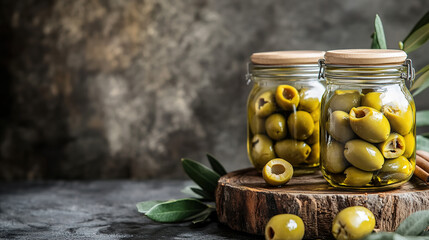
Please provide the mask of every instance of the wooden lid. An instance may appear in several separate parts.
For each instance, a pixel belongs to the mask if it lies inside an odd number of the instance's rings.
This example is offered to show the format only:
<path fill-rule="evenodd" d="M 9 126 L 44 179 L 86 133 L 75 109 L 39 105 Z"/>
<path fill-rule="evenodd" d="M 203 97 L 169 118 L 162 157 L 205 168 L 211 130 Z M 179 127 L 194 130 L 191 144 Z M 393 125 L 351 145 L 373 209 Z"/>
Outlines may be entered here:
<path fill-rule="evenodd" d="M 347 65 L 382 65 L 403 64 L 407 57 L 407 55 L 404 51 L 400 50 L 388 49 L 344 49 L 342 50 L 335 50 L 327 51 L 324 57 L 326 64 Z"/>
<path fill-rule="evenodd" d="M 300 51 L 281 51 L 267 52 L 253 53 L 250 58 L 252 63 L 256 64 L 265 65 L 284 65 L 307 64 L 317 64 L 319 59 L 323 59 L 325 52 L 323 51 L 313 51 L 304 50 Z"/>

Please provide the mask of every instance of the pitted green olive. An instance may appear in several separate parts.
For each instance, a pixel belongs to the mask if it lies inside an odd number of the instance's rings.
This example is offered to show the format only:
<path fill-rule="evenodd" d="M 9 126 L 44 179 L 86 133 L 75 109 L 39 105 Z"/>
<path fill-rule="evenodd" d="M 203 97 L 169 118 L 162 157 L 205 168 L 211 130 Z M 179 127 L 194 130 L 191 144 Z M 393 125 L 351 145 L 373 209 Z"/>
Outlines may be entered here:
<path fill-rule="evenodd" d="M 361 105 L 364 106 L 371 107 L 377 110 L 377 111 L 381 111 L 382 105 L 382 93 L 380 92 L 369 92 L 362 97 L 362 100 Z"/>
<path fill-rule="evenodd" d="M 266 117 L 273 113 L 276 109 L 276 103 L 275 105 L 274 94 L 270 91 L 266 91 L 268 92 L 265 92 L 260 95 L 259 96 L 254 103 L 254 111 L 256 115 L 256 116 L 261 117 L 261 118 Z"/>
<path fill-rule="evenodd" d="M 251 132 L 255 135 L 256 134 L 261 134 L 265 133 L 265 119 L 257 117 L 256 115 L 252 115 L 251 114 L 249 123 Z"/>
<path fill-rule="evenodd" d="M 280 214 L 271 218 L 266 225 L 265 230 L 265 240 L 301 240 L 304 236 L 305 230 L 305 226 L 301 218 L 295 215 L 289 214 Z"/>
<path fill-rule="evenodd" d="M 287 132 L 286 128 L 286 122 L 285 118 L 282 114 L 276 113 L 278 114 L 273 114 L 268 117 L 265 122 L 265 127 L 267 134 L 271 139 L 276 140 L 280 140 L 286 137 Z"/>
<path fill-rule="evenodd" d="M 411 157 L 413 154 L 415 150 L 415 138 L 413 133 L 410 133 L 404 136 L 405 144 L 405 150 L 403 156 L 407 158 Z"/>
<path fill-rule="evenodd" d="M 412 173 L 412 164 L 404 156 L 400 156 L 400 157 L 394 159 L 388 160 L 386 160 L 377 176 L 377 180 L 380 182 L 386 182 L 387 184 L 395 182 L 402 181 L 408 178 L 409 178 Z"/>
<path fill-rule="evenodd" d="M 312 95 L 311 93 L 312 92 L 307 89 L 304 88 L 299 91 L 300 100 L 298 109 L 301 110 L 309 112 L 312 112 L 316 110 L 320 106 L 320 102 L 317 96 Z"/>
<path fill-rule="evenodd" d="M 288 182 L 292 177 L 293 173 L 293 169 L 292 165 L 288 162 L 280 158 L 276 158 L 271 160 L 264 166 L 262 173 L 265 182 L 273 186 L 277 186 L 282 185 Z"/>
<path fill-rule="evenodd" d="M 298 91 L 293 87 L 289 85 L 279 85 L 276 90 L 275 98 L 278 105 L 283 109 L 287 111 L 295 110 L 298 106 L 300 99 Z"/>
<path fill-rule="evenodd" d="M 389 159 L 396 158 L 400 156 L 404 153 L 406 146 L 404 137 L 396 133 L 391 133 L 387 139 L 383 142 L 378 145 L 379 149 L 385 158 Z"/>
<path fill-rule="evenodd" d="M 313 120 L 311 116 L 308 112 L 302 111 L 298 111 L 293 113 L 289 116 L 287 121 L 288 129 L 292 137 L 299 140 L 304 140 L 311 136 L 314 130 L 314 124 Z"/>
<path fill-rule="evenodd" d="M 327 145 L 326 152 L 326 157 L 323 162 L 323 167 L 328 171 L 334 173 L 341 173 L 345 170 L 348 165 L 344 157 L 344 145 L 340 143 L 333 140 L 334 141 L 330 141 Z"/>
<path fill-rule="evenodd" d="M 389 122 L 385 116 L 380 112 L 373 108 L 369 107 L 358 107 L 356 108 L 352 108 L 350 112 L 350 125 L 353 131 L 361 138 L 372 143 L 379 143 L 385 141 L 388 137 L 390 133 L 390 126 Z"/>
<path fill-rule="evenodd" d="M 320 144 L 318 143 L 311 145 L 311 152 L 310 154 L 305 161 L 306 163 L 311 164 L 315 164 L 319 162 L 320 156 Z"/>
<path fill-rule="evenodd" d="M 346 142 L 351 139 L 352 139 L 356 136 L 355 135 L 350 126 L 349 119 L 349 114 L 345 112 L 341 111 L 334 111 L 329 117 L 327 124 L 327 130 L 330 135 L 336 140 L 340 142 Z"/>
<path fill-rule="evenodd" d="M 344 172 L 346 175 L 346 179 L 345 177 L 344 183 L 349 186 L 355 186 L 353 187 L 363 186 L 367 184 L 372 180 L 373 174 L 374 173 L 370 172 L 364 171 L 354 167 L 348 167 Z"/>
<path fill-rule="evenodd" d="M 270 139 L 265 135 L 261 134 L 257 134 L 252 138 L 251 145 L 251 151 L 252 163 L 256 169 L 260 170 L 264 167 L 267 162 L 276 157 L 275 153 L 274 152 L 272 140 Z"/>
<path fill-rule="evenodd" d="M 274 146 L 275 151 L 279 157 L 289 162 L 294 166 L 304 163 L 304 162 L 310 154 L 311 153 L 311 149 L 309 145 L 302 141 L 299 141 L 290 139 L 286 139 L 276 143 Z"/>
<path fill-rule="evenodd" d="M 384 162 L 383 156 L 379 150 L 373 145 L 365 141 L 359 139 L 355 139 L 347 142 L 345 146 L 344 155 L 347 161 L 357 168 L 366 171 L 375 171 L 381 169 Z"/>
<path fill-rule="evenodd" d="M 353 107 L 357 107 L 360 105 L 361 99 L 361 94 L 356 90 L 335 90 L 334 94 L 330 100 L 329 101 L 329 107 L 332 112 L 338 110 L 343 111 L 348 113 Z"/>
<path fill-rule="evenodd" d="M 344 209 L 338 213 L 333 222 L 332 229 L 332 233 L 336 240 L 356 240 L 361 239 L 370 234 L 374 230 L 375 224 L 375 218 L 372 212 L 368 209 L 364 207 L 360 206 L 352 206 Z"/>
<path fill-rule="evenodd" d="M 311 112 L 310 114 L 312 117 L 314 121 L 314 122 L 318 122 L 320 120 L 320 116 L 321 112 L 320 108 L 315 109 L 317 110 Z"/>
<path fill-rule="evenodd" d="M 383 106 L 382 111 L 383 113 L 389 121 L 394 131 L 402 135 L 406 135 L 406 134 L 410 133 L 414 123 L 414 114 L 410 105 L 405 109 L 401 109 L 398 107 L 387 106 Z"/>
<path fill-rule="evenodd" d="M 307 140 L 306 138 L 306 142 L 309 144 L 314 144 L 319 142 L 320 132 L 320 126 L 319 122 L 315 122 L 314 124 L 314 128 L 313 133 Z"/>

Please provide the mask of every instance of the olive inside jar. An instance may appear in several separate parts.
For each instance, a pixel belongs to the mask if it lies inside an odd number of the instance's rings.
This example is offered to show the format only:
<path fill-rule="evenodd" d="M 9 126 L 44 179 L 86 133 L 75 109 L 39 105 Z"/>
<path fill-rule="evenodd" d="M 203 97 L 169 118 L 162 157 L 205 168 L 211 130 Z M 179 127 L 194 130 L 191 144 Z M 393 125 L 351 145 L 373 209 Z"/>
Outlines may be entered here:
<path fill-rule="evenodd" d="M 377 190 L 394 188 L 408 181 L 411 177 L 415 168 L 415 148 L 416 144 L 415 129 L 415 103 L 406 85 L 406 81 L 412 82 L 415 73 L 410 60 L 406 60 L 407 54 L 401 50 L 361 49 L 351 49 L 349 50 L 335 50 L 326 52 L 325 60 L 321 60 L 321 75 L 326 81 L 326 91 L 322 99 L 321 132 L 321 170 L 325 178 L 333 187 L 360 190 Z"/>
<path fill-rule="evenodd" d="M 252 53 L 249 69 L 248 80 L 253 82 L 253 87 L 249 95 L 247 107 L 248 111 L 248 137 L 247 142 L 249 159 L 257 170 L 261 171 L 266 163 L 275 158 L 281 158 L 292 164 L 295 173 L 313 172 L 319 165 L 319 138 L 320 100 L 325 90 L 324 83 L 318 79 L 318 60 L 323 58 L 324 51 L 282 51 L 278 52 Z"/>

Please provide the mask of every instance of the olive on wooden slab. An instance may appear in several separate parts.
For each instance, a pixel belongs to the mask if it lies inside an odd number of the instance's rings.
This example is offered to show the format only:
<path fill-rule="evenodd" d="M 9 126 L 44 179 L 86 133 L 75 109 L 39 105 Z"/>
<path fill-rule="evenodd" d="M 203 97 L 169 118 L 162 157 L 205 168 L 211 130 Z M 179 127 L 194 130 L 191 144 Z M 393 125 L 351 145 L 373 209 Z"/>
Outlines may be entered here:
<path fill-rule="evenodd" d="M 339 212 L 334 219 L 332 226 L 332 233 L 336 240 L 357 240 L 362 238 L 370 234 L 374 230 L 375 224 L 375 218 L 372 212 L 368 209 L 364 207 L 360 206 L 354 206 L 343 209 Z"/>
<path fill-rule="evenodd" d="M 266 225 L 265 230 L 265 240 L 301 240 L 304 236 L 305 230 L 305 226 L 301 218 L 295 215 L 291 214 L 281 214 L 273 216 Z"/>
<path fill-rule="evenodd" d="M 304 88 L 299 91 L 300 100 L 298 109 L 301 110 L 309 112 L 313 112 L 314 111 L 318 108 L 320 107 L 320 103 L 319 98 L 315 95 L 309 90 L 305 88 Z"/>
<path fill-rule="evenodd" d="M 383 114 L 384 114 L 389 121 L 391 126 L 394 131 L 402 135 L 406 135 L 406 134 L 410 133 L 414 123 L 414 115 L 412 109 L 410 105 L 409 105 L 405 108 L 400 108 L 396 106 L 383 106 L 382 109 Z"/>
<path fill-rule="evenodd" d="M 331 141 L 327 143 L 326 153 L 326 157 L 323 162 L 323 167 L 328 171 L 332 173 L 341 173 L 345 170 L 348 165 L 348 164 L 344 157 L 344 144 L 340 143 L 336 141 Z"/>
<path fill-rule="evenodd" d="M 365 141 L 359 139 L 355 139 L 349 141 L 345 144 L 344 155 L 347 161 L 355 167 L 365 171 L 375 171 L 381 169 L 384 162 L 383 156 L 377 147 Z"/>
<path fill-rule="evenodd" d="M 252 115 L 251 114 L 249 123 L 251 132 L 255 135 L 256 134 L 265 133 L 265 119 L 263 118 L 257 117 L 256 115 Z"/>
<path fill-rule="evenodd" d="M 367 184 L 371 181 L 373 177 L 373 173 L 361 170 L 355 167 L 348 167 L 344 172 L 346 175 L 344 182 L 347 186 L 351 186 L 356 187 L 363 186 Z"/>
<path fill-rule="evenodd" d="M 320 132 L 320 126 L 319 122 L 315 122 L 314 124 L 314 128 L 313 133 L 310 137 L 306 139 L 306 142 L 309 144 L 314 144 L 319 142 Z"/>
<path fill-rule="evenodd" d="M 330 135 L 336 140 L 340 142 L 346 142 L 351 139 L 355 138 L 356 135 L 350 127 L 349 114 L 343 111 L 334 111 L 329 117 L 327 124 L 327 130 Z"/>
<path fill-rule="evenodd" d="M 329 101 L 329 108 L 332 112 L 338 110 L 343 111 L 348 113 L 353 107 L 357 107 L 360 105 L 361 99 L 361 95 L 359 91 L 355 90 L 336 90 L 333 95 Z"/>
<path fill-rule="evenodd" d="M 413 133 L 410 133 L 404 136 L 405 144 L 405 150 L 403 156 L 407 158 L 411 157 L 413 154 L 415 150 L 415 138 Z"/>
<path fill-rule="evenodd" d="M 364 106 L 371 107 L 377 110 L 377 111 L 381 111 L 382 105 L 382 94 L 384 93 L 378 92 L 369 92 L 362 97 L 361 105 Z"/>
<path fill-rule="evenodd" d="M 373 108 L 364 106 L 362 107 L 352 108 L 350 112 L 350 125 L 354 133 L 355 133 L 361 138 L 369 142 L 374 143 L 379 143 L 385 141 L 389 137 L 390 131 L 390 126 L 389 122 L 385 116 L 380 112 Z"/>
<path fill-rule="evenodd" d="M 275 151 L 279 157 L 289 162 L 293 165 L 296 166 L 305 162 L 305 161 L 312 151 L 310 146 L 304 142 L 291 139 L 284 139 L 286 140 L 279 141 L 275 143 L 274 147 Z"/>
<path fill-rule="evenodd" d="M 277 113 L 269 116 L 265 121 L 265 126 L 266 132 L 269 137 L 274 140 L 280 140 L 286 137 L 287 131 L 286 120 L 284 116 L 281 114 Z"/>
<path fill-rule="evenodd" d="M 293 174 L 293 169 L 292 165 L 288 162 L 280 158 L 276 158 L 271 160 L 264 166 L 262 173 L 265 182 L 273 186 L 278 186 L 282 185 L 286 183 L 292 178 Z"/>
<path fill-rule="evenodd" d="M 404 137 L 396 133 L 391 133 L 387 139 L 383 142 L 378 145 L 379 149 L 385 158 L 389 159 L 396 158 L 404 154 L 404 153 L 406 146 Z"/>
<path fill-rule="evenodd" d="M 270 91 L 268 91 L 259 95 L 256 99 L 254 103 L 254 111 L 256 115 L 256 116 L 261 117 L 261 118 L 266 117 L 273 113 L 276 109 L 276 106 L 274 98 L 274 93 Z"/>
<path fill-rule="evenodd" d="M 287 111 L 289 111 L 293 110 L 297 108 L 300 101 L 300 99 L 298 91 L 293 86 L 287 85 L 279 85 L 276 90 L 275 97 L 278 106 Z"/>
<path fill-rule="evenodd" d="M 311 116 L 308 112 L 302 111 L 297 111 L 289 115 L 287 122 L 289 132 L 293 138 L 300 140 L 304 140 L 311 136 L 314 130 L 314 122 Z"/>
<path fill-rule="evenodd" d="M 272 159 L 276 157 L 273 146 L 273 144 L 272 140 L 265 135 L 261 134 L 257 134 L 252 138 L 251 145 L 251 152 L 252 162 L 255 168 L 259 170 L 262 170 L 266 163 Z"/>

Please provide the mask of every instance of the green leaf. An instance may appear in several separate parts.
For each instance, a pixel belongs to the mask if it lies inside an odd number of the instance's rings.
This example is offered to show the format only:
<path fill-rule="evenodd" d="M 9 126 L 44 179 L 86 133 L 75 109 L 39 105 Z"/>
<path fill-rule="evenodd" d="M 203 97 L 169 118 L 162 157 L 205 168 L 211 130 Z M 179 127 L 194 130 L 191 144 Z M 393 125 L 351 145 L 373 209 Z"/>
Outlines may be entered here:
<path fill-rule="evenodd" d="M 404 40 L 403 42 L 405 42 L 405 40 L 406 40 L 417 30 L 428 23 L 429 23 L 429 10 L 416 24 L 412 29 L 405 39 Z"/>
<path fill-rule="evenodd" d="M 213 208 L 208 208 L 202 212 L 197 216 L 195 216 L 193 221 L 191 222 L 194 224 L 196 224 L 201 223 L 208 219 L 208 217 L 216 210 Z"/>
<path fill-rule="evenodd" d="M 413 96 L 415 96 L 420 93 L 428 87 L 429 87 L 429 71 L 426 71 L 426 72 L 419 76 L 411 88 L 411 90 L 416 89 L 416 90 L 413 94 Z M 415 86 L 417 87 L 414 87 Z"/>
<path fill-rule="evenodd" d="M 407 40 L 404 41 L 404 51 L 408 53 L 409 53 L 417 49 L 425 43 L 429 38 L 429 23 L 428 23 L 417 30 L 410 35 Z"/>
<path fill-rule="evenodd" d="M 377 41 L 378 45 L 380 49 L 386 49 L 387 47 L 384 31 L 382 22 L 378 14 L 376 14 L 375 23 L 375 37 Z"/>
<path fill-rule="evenodd" d="M 213 200 L 214 200 L 214 196 L 199 188 L 195 188 L 191 187 L 191 190 L 195 193 L 202 197 L 204 198 L 202 199 Z"/>
<path fill-rule="evenodd" d="M 407 236 L 417 236 L 421 234 L 428 228 L 429 224 L 429 210 L 424 210 L 426 211 L 422 211 L 416 212 L 412 214 L 406 219 L 401 223 L 395 232 L 402 235 Z"/>
<path fill-rule="evenodd" d="M 189 159 L 182 159 L 182 165 L 187 175 L 198 185 L 204 190 L 214 196 L 215 191 L 217 184 L 218 181 L 220 177 L 219 174 L 216 173 L 210 169 L 203 165 L 199 163 Z"/>
<path fill-rule="evenodd" d="M 226 175 L 227 173 L 227 172 L 220 162 L 212 155 L 211 154 L 207 154 L 207 157 L 211 166 L 213 170 L 221 176 Z"/>
<path fill-rule="evenodd" d="M 416 150 L 420 150 L 429 151 L 429 139 L 424 137 L 420 135 L 417 135 L 416 138 L 416 142 L 417 142 L 416 146 Z"/>
<path fill-rule="evenodd" d="M 421 74 L 429 70 L 429 64 L 427 65 L 418 71 L 417 70 L 416 75 L 417 75 Z"/>
<path fill-rule="evenodd" d="M 178 222 L 182 221 L 191 220 L 193 216 L 197 215 L 208 208 L 208 206 L 202 202 L 198 200 L 188 198 L 190 199 L 182 199 L 160 203 L 152 207 L 146 214 L 149 218 L 155 221 L 160 222 Z"/>
<path fill-rule="evenodd" d="M 429 110 L 421 110 L 416 112 L 416 126 L 419 127 L 425 126 L 429 126 Z"/>
<path fill-rule="evenodd" d="M 372 36 L 371 34 L 372 41 L 371 45 L 371 49 L 380 49 L 380 46 L 379 46 L 376 32 L 373 32 Z"/>
<path fill-rule="evenodd" d="M 160 203 L 164 202 L 166 201 L 160 201 L 154 200 L 156 201 L 146 201 L 137 203 L 136 205 L 138 212 L 142 213 L 146 213 L 148 211 L 154 206 Z"/>
<path fill-rule="evenodd" d="M 395 235 L 399 235 L 391 232 L 378 232 L 380 233 L 375 233 L 371 234 L 364 238 L 362 239 L 365 240 L 393 240 Z"/>

